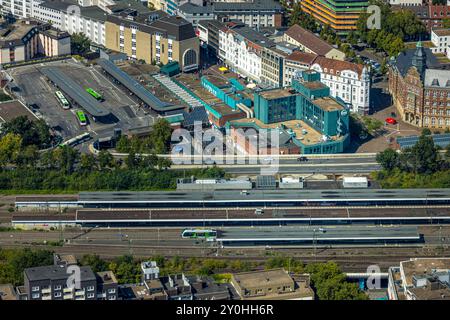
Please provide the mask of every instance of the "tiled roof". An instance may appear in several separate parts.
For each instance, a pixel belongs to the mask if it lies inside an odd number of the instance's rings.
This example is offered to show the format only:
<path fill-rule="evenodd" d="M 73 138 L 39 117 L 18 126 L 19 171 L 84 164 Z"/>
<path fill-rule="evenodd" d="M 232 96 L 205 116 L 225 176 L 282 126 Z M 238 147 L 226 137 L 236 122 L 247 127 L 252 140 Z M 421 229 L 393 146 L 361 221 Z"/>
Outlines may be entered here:
<path fill-rule="evenodd" d="M 286 60 L 290 60 L 295 61 L 309 65 L 312 65 L 318 56 L 318 55 L 312 53 L 308 53 L 299 51 L 294 51 L 293 53 L 286 57 Z"/>
<path fill-rule="evenodd" d="M 361 76 L 364 66 L 361 64 L 351 63 L 351 62 L 332 59 L 327 58 L 320 56 L 313 62 L 319 64 L 323 69 L 327 69 L 326 73 L 330 73 L 335 74 L 337 70 L 338 71 L 341 72 L 345 70 L 349 70 L 353 71 L 359 75 L 360 76 Z"/>
<path fill-rule="evenodd" d="M 294 25 L 286 31 L 287 35 L 303 45 L 315 53 L 319 55 L 325 55 L 334 48 L 325 41 L 315 35 L 311 32 L 303 28 L 298 25 Z"/>
<path fill-rule="evenodd" d="M 433 29 L 432 32 L 433 32 L 438 36 L 442 37 L 443 36 L 450 36 L 450 28 L 445 28 L 447 29 Z"/>

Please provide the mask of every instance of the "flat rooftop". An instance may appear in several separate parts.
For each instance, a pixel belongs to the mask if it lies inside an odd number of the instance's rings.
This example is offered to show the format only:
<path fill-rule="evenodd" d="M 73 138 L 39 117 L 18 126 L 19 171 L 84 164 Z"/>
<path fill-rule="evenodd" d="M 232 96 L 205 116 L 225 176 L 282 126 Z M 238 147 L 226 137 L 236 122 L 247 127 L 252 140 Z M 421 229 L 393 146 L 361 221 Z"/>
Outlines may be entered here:
<path fill-rule="evenodd" d="M 318 226 L 284 226 L 283 228 L 263 227 L 233 228 L 224 230 L 217 240 L 226 242 L 235 241 L 279 241 L 283 240 L 290 241 L 325 241 L 348 240 L 360 241 L 369 240 L 375 240 L 416 239 L 420 239 L 417 226 L 378 227 L 372 225 L 366 226 L 350 225 L 348 226 L 321 226 L 326 232 L 320 232 Z"/>
<path fill-rule="evenodd" d="M 329 97 L 325 97 L 321 98 L 317 98 L 312 101 L 322 109 L 326 111 L 344 110 L 344 107 L 335 100 Z"/>
<path fill-rule="evenodd" d="M 299 94 L 292 90 L 294 89 L 278 88 L 280 89 L 275 89 L 263 91 L 258 92 L 259 95 L 268 100 L 277 99 Z"/>
<path fill-rule="evenodd" d="M 295 134 L 296 139 L 300 141 L 305 145 L 313 145 L 321 142 L 322 134 L 310 126 L 305 122 L 301 120 L 293 120 L 281 122 L 266 124 L 255 118 L 242 118 L 244 119 L 233 120 L 233 124 L 237 123 L 238 124 L 254 124 L 258 127 L 262 129 L 269 129 L 273 130 L 278 128 L 283 127 L 288 130 L 292 130 Z"/>
<path fill-rule="evenodd" d="M 450 199 L 450 188 L 445 189 L 397 189 L 385 190 L 381 189 L 327 190 L 275 190 L 247 190 L 248 195 L 243 194 L 238 190 L 217 190 L 208 192 L 194 191 L 190 192 L 182 191 L 148 191 L 138 192 L 126 191 L 104 192 L 80 192 L 79 197 L 79 203 L 104 203 L 149 202 L 173 203 L 188 202 L 249 201 L 259 200 L 270 201 L 274 200 L 287 201 L 295 200 L 342 201 L 351 199 L 358 200 L 366 199 L 385 200 L 391 200 L 398 201 L 404 199 L 437 199 L 441 200 L 446 199 Z"/>
<path fill-rule="evenodd" d="M 233 277 L 235 281 L 242 289 L 258 287 L 264 282 L 264 286 L 272 286 L 274 287 L 286 285 L 291 285 L 295 282 L 284 269 L 272 269 L 274 270 L 245 272 L 233 274 Z"/>
<path fill-rule="evenodd" d="M 405 277 L 406 285 L 408 286 L 412 285 L 412 280 L 413 276 L 425 275 L 429 275 L 435 270 L 446 270 L 450 269 L 450 258 L 412 258 L 411 260 L 405 261 L 400 262 L 400 265 L 403 270 Z"/>
<path fill-rule="evenodd" d="M 10 121 L 17 117 L 22 116 L 27 116 L 28 120 L 36 121 L 38 118 L 28 109 L 23 105 L 23 103 L 17 100 L 11 100 L 13 101 L 1 102 L 0 105 L 0 123 L 4 121 Z"/>
<path fill-rule="evenodd" d="M 104 107 L 94 98 L 89 94 L 79 85 L 72 79 L 64 73 L 57 67 L 46 67 L 41 69 L 44 75 L 48 77 L 57 86 L 72 99 L 82 108 L 93 117 L 104 117 L 110 115 L 110 112 L 104 109 Z"/>
<path fill-rule="evenodd" d="M 210 105 L 211 108 L 215 110 L 223 116 L 237 114 L 243 113 L 243 111 L 239 109 L 234 110 L 229 106 L 224 103 L 220 103 L 215 105 Z"/>

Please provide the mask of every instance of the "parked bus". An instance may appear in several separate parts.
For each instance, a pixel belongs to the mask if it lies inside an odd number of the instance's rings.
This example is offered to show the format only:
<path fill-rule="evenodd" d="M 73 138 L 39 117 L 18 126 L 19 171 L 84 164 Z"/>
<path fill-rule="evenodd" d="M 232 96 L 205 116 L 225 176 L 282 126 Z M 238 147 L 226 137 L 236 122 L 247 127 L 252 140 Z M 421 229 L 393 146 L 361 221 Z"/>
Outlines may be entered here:
<path fill-rule="evenodd" d="M 87 88 L 86 91 L 97 100 L 103 100 L 103 99 L 102 95 L 97 92 L 91 88 Z"/>
<path fill-rule="evenodd" d="M 185 229 L 182 233 L 182 238 L 187 239 L 205 239 L 208 241 L 215 241 L 217 236 L 217 232 L 216 230 L 206 229 Z"/>
<path fill-rule="evenodd" d="M 86 116 L 83 111 L 77 111 L 76 114 L 78 120 L 80 125 L 83 126 L 87 125 L 87 120 Z"/>
<path fill-rule="evenodd" d="M 61 91 L 56 91 L 55 94 L 57 98 L 58 102 L 59 102 L 63 109 L 68 109 L 70 108 L 70 104 L 68 100 L 65 97 Z"/>

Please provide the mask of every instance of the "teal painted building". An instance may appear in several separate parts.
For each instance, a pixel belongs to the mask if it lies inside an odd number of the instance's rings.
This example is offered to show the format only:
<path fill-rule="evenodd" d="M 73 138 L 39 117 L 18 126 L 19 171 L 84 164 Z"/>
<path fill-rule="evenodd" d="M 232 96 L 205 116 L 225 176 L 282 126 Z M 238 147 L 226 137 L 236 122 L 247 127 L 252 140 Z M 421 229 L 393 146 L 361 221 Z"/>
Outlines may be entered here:
<path fill-rule="evenodd" d="M 293 80 L 292 87 L 279 89 L 264 90 L 254 93 L 254 105 L 255 117 L 262 126 L 266 127 L 272 124 L 279 128 L 285 128 L 282 122 L 289 122 L 295 128 L 288 130 L 294 144 L 300 147 L 302 154 L 342 153 L 350 143 L 349 124 L 349 112 L 343 103 L 331 97 L 329 88 L 320 81 L 320 74 L 312 70 L 302 72 L 300 76 Z M 231 126 L 242 127 L 246 125 L 244 119 L 238 123 L 231 122 Z M 317 132 L 311 132 L 313 128 Z M 253 122 L 252 127 L 256 126 Z M 300 134 L 292 133 L 295 131 Z"/>

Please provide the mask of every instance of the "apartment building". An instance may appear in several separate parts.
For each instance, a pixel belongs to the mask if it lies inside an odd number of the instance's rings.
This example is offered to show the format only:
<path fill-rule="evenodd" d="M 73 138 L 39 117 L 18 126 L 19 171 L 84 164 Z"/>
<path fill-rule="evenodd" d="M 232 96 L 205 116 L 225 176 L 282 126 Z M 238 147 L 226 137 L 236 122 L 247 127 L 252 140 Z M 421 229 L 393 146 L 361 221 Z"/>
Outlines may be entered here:
<path fill-rule="evenodd" d="M 109 271 L 94 273 L 90 266 L 77 266 L 75 257 L 70 255 L 66 256 L 54 255 L 54 265 L 28 268 L 24 270 L 24 285 L 23 289 L 27 300 L 116 300 L 118 297 L 118 282 L 113 272 Z M 76 277 L 79 277 L 79 282 L 77 283 Z"/>
<path fill-rule="evenodd" d="M 39 56 L 46 56 L 50 57 L 70 54 L 71 50 L 70 37 L 68 33 L 59 31 L 50 27 L 48 24 L 38 24 L 37 22 L 26 20 L 20 20 L 13 24 L 6 24 L 0 31 L 0 64 L 17 62 L 29 60 Z"/>
<path fill-rule="evenodd" d="M 444 28 L 444 19 L 450 18 L 450 1 L 445 5 L 434 5 L 429 3 L 427 4 L 416 6 L 412 6 L 396 5 L 392 6 L 392 10 L 409 10 L 413 12 L 417 17 L 426 27 L 427 31 L 431 33 L 432 29 Z"/>
<path fill-rule="evenodd" d="M 32 13 L 33 3 L 38 2 L 40 1 L 38 0 L 0 0 L 0 4 L 1 10 L 2 15 L 12 14 L 14 17 L 19 18 L 28 18 L 32 17 Z"/>
<path fill-rule="evenodd" d="M 283 35 L 283 41 L 285 41 L 299 47 L 300 50 L 309 53 L 313 53 L 317 55 L 332 59 L 345 60 L 345 54 L 339 50 L 335 48 L 310 31 L 303 28 L 298 25 L 292 25 Z"/>
<path fill-rule="evenodd" d="M 199 64 L 199 40 L 195 33 L 194 29 L 190 23 L 180 17 L 174 16 L 168 16 L 164 12 L 156 11 L 149 14 L 140 14 L 134 10 L 125 11 L 118 15 L 109 15 L 106 22 L 106 39 L 105 46 L 109 49 L 126 53 L 129 58 L 136 60 L 143 60 L 147 63 L 158 63 L 166 64 L 173 61 L 179 62 L 182 71 L 186 72 L 196 70 Z"/>
<path fill-rule="evenodd" d="M 450 28 L 445 28 L 447 29 L 432 29 L 431 32 L 431 40 L 434 46 L 435 47 L 431 47 L 431 51 L 434 53 L 440 53 L 447 54 L 450 49 Z"/>

